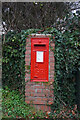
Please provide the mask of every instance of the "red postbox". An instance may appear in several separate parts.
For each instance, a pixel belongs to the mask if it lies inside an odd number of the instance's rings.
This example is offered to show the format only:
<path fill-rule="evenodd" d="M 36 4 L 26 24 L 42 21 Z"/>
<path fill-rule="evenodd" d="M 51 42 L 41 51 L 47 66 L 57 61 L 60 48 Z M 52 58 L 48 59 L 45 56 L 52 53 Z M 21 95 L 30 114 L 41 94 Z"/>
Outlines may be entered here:
<path fill-rule="evenodd" d="M 49 38 L 45 37 L 47 38 L 31 38 L 31 81 L 47 82 L 48 81 L 49 67 Z"/>

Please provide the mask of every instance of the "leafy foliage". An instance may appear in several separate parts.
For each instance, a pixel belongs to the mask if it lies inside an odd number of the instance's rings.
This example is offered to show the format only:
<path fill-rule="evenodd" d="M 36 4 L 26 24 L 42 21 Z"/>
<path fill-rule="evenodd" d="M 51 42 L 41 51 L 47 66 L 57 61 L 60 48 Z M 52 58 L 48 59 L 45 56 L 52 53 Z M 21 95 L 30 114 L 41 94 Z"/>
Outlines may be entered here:
<path fill-rule="evenodd" d="M 46 115 L 40 111 L 36 112 L 37 111 L 33 108 L 35 107 L 32 107 L 26 103 L 25 102 L 22 95 L 16 90 L 15 92 L 15 90 L 11 90 L 6 86 L 4 90 L 2 91 L 3 95 L 2 98 L 3 96 L 2 108 L 3 106 L 3 118 L 28 118 L 26 119 L 33 118 L 42 117 L 44 115 Z"/>
<path fill-rule="evenodd" d="M 76 104 L 75 99 L 75 87 L 76 83 L 75 78 L 76 71 L 79 69 L 80 65 L 80 61 L 79 60 L 80 56 L 79 52 L 80 54 L 80 43 L 79 39 L 80 37 L 80 33 L 79 18 L 80 20 L 79 16 L 75 16 L 74 14 L 74 17 L 68 20 L 67 19 L 67 24 L 65 25 L 69 28 L 65 30 L 64 34 L 58 36 L 58 35 L 54 38 L 56 39 L 55 42 L 55 88 L 56 86 L 55 93 L 56 93 L 55 96 L 56 96 L 55 103 L 56 101 L 57 98 L 59 101 L 59 103 L 57 103 L 56 104 L 60 106 L 61 105 L 60 103 L 62 99 L 65 103 L 65 105 L 71 106 L 70 105 Z M 75 23 L 75 24 L 72 23 L 76 22 Z"/>
<path fill-rule="evenodd" d="M 25 53 L 24 55 L 25 51 L 25 47 L 22 46 L 25 46 L 25 41 L 26 37 L 25 39 L 24 35 L 13 33 L 15 32 L 9 32 L 6 36 L 6 41 L 3 45 L 3 73 L 2 71 L 3 77 L 3 82 L 4 86 L 6 85 L 11 86 L 11 87 L 16 89 L 16 87 L 19 88 L 17 87 L 21 88 L 21 82 L 23 85 L 22 81 L 24 81 L 24 74 L 26 74 L 22 71 L 24 71 L 25 64 L 24 66 L 25 60 Z"/>

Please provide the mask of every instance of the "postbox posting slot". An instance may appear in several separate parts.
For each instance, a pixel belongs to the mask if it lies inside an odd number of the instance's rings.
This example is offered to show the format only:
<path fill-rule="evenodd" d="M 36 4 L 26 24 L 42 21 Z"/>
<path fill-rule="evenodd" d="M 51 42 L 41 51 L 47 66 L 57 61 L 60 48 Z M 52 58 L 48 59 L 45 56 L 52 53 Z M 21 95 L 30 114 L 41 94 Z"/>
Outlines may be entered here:
<path fill-rule="evenodd" d="M 32 51 L 37 51 L 35 50 L 39 51 L 38 50 L 46 51 L 46 44 L 34 44 L 34 50 Z"/>
<path fill-rule="evenodd" d="M 45 47 L 47 45 L 43 44 L 34 44 L 34 47 Z"/>
<path fill-rule="evenodd" d="M 43 49 L 44 48 L 45 49 L 46 48 L 46 44 L 34 44 L 34 48 L 37 49 Z"/>

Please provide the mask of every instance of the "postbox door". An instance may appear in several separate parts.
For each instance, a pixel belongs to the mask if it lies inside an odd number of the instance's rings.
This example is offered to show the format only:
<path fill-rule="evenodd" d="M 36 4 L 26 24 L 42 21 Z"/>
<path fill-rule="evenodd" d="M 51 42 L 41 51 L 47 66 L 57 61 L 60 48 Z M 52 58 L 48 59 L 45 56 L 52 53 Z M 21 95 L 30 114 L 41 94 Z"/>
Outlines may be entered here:
<path fill-rule="evenodd" d="M 31 46 L 31 81 L 44 81 L 44 82 L 48 81 L 48 73 L 49 59 L 49 47 L 48 43 L 49 45 L 49 41 L 46 37 L 46 39 L 41 39 L 40 37 L 41 43 L 39 43 L 39 37 L 38 40 L 37 38 L 35 42 L 35 39 L 32 39 Z"/>

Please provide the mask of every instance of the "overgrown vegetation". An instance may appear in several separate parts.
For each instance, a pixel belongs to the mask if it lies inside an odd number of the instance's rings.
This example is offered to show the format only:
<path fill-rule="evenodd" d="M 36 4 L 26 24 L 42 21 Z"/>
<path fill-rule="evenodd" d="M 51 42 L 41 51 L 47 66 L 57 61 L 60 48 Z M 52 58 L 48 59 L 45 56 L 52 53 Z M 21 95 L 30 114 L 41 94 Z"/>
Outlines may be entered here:
<path fill-rule="evenodd" d="M 53 50 L 55 57 L 55 82 L 53 83 L 54 87 L 54 97 L 55 95 L 54 105 L 52 106 L 53 114 L 52 116 L 56 118 L 62 117 L 69 118 L 75 118 L 79 117 L 78 114 L 76 106 L 77 106 L 76 103 L 77 105 L 75 98 L 75 74 L 77 70 L 80 66 L 79 60 L 80 56 L 79 54 L 80 52 L 80 40 L 79 42 L 80 36 L 80 29 L 79 22 L 80 18 L 76 16 L 75 16 L 69 20 L 65 20 L 67 21 L 66 27 L 67 25 L 68 29 L 66 29 L 64 33 L 60 32 L 54 28 L 45 28 L 45 31 L 40 29 L 34 29 L 24 30 L 20 33 L 14 32 L 9 32 L 6 36 L 5 43 L 3 43 L 3 83 L 4 87 L 6 85 L 10 87 L 8 88 L 15 89 L 22 89 L 22 91 L 24 90 L 25 80 L 24 82 L 25 68 L 25 44 L 26 38 L 29 34 L 34 33 L 41 33 L 48 34 L 46 33 L 52 34 L 51 39 L 54 43 L 55 41 L 55 50 Z M 3 108 L 4 113 L 5 115 L 5 112 Z M 3 38 L 4 40 L 4 35 Z"/>
<path fill-rule="evenodd" d="M 79 23 L 80 17 L 75 15 L 74 16 L 73 18 L 69 18 L 69 16 L 66 17 L 66 26 L 67 28 L 63 34 L 59 33 L 60 34 L 55 35 L 55 86 L 54 84 L 55 88 L 56 89 L 54 89 L 56 98 L 55 100 L 56 106 L 61 107 L 59 106 L 63 105 L 67 107 L 75 106 L 73 105 L 76 104 L 77 104 L 75 96 L 77 91 L 75 91 L 76 82 L 75 78 L 76 72 L 79 68 L 80 66 L 80 62 L 79 60 L 80 56 L 79 52 L 80 54 L 80 40 L 79 42 L 80 36 L 80 28 Z"/>
<path fill-rule="evenodd" d="M 3 109 L 3 118 L 25 118 L 29 119 L 34 118 L 42 118 L 44 115 L 46 117 L 44 113 L 43 115 L 43 112 L 42 111 L 36 112 L 37 111 L 33 108 L 35 107 L 32 107 L 26 103 L 25 102 L 23 98 L 23 95 L 19 93 L 20 92 L 16 90 L 15 92 L 15 90 L 11 90 L 6 86 L 4 90 L 2 91 L 3 93 L 3 97 L 2 95 L 3 99 L 2 105 Z"/>
<path fill-rule="evenodd" d="M 25 64 L 24 66 L 25 60 L 25 42 L 26 36 L 23 35 L 19 33 L 18 35 L 16 32 L 9 32 L 6 36 L 5 43 L 3 43 L 3 65 L 2 63 L 3 69 L 3 73 L 2 71 L 3 77 L 2 79 L 3 83 L 3 88 L 6 84 L 9 88 L 16 89 L 16 88 L 18 89 L 20 88 L 21 90 L 24 80 L 25 71 L 24 73 Z"/>

